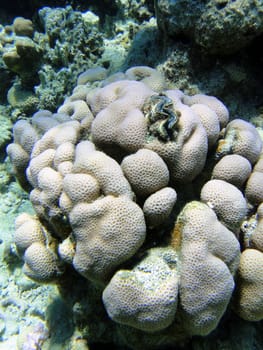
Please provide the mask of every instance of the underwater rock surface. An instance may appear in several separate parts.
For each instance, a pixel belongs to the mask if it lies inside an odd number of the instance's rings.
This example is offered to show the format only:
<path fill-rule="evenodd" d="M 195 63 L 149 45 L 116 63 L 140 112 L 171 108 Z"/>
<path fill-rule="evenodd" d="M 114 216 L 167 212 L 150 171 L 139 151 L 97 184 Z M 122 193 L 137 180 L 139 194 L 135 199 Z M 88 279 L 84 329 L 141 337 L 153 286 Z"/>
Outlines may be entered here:
<path fill-rule="evenodd" d="M 173 36 L 180 35 L 184 35 L 191 38 L 194 42 L 202 47 L 211 54 L 218 54 L 225 55 L 232 54 L 251 43 L 251 41 L 259 36 L 263 33 L 263 5 L 261 1 L 257 1 L 249 0 L 244 2 L 239 0 L 235 1 L 227 0 L 193 1 L 177 0 L 179 1 L 161 0 L 155 0 L 157 22 L 162 31 L 167 35 Z"/>

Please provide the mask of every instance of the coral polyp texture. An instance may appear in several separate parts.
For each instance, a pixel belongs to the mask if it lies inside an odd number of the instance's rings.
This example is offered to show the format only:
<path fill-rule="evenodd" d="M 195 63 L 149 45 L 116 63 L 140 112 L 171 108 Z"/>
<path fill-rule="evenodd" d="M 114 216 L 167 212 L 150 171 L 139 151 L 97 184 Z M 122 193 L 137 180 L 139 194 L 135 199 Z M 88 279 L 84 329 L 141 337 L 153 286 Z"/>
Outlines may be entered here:
<path fill-rule="evenodd" d="M 78 88 L 55 113 L 40 109 L 30 120 L 19 120 L 14 127 L 14 142 L 7 147 L 7 152 L 13 165 L 17 180 L 30 192 L 29 196 L 35 210 L 35 217 L 23 213 L 17 218 L 14 240 L 18 254 L 24 259 L 24 274 L 39 282 L 53 282 L 74 293 L 74 287 L 70 282 L 72 278 L 86 279 L 97 299 L 94 304 L 100 303 L 99 319 L 121 335 L 119 342 L 137 350 L 139 337 L 146 348 L 175 344 L 196 335 L 206 336 L 216 328 L 228 308 L 246 320 L 256 321 L 263 319 L 262 260 L 263 243 L 262 178 L 262 139 L 253 125 L 240 119 L 229 121 L 229 114 L 225 105 L 215 97 L 203 95 L 186 96 L 181 90 L 168 88 L 160 73 L 149 67 L 138 66 L 118 75 L 107 77 L 104 70 L 94 89 L 85 85 L 85 72 L 80 76 Z M 80 322 L 89 321 L 84 311 Z"/>

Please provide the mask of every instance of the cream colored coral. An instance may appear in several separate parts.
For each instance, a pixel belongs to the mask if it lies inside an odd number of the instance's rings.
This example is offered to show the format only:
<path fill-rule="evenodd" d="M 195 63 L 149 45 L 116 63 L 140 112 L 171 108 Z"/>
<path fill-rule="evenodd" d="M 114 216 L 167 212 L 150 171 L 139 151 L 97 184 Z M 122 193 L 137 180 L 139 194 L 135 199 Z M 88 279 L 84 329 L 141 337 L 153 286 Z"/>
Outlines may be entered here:
<path fill-rule="evenodd" d="M 263 252 L 263 203 L 261 203 L 258 208 L 257 211 L 256 219 L 257 221 L 255 229 L 251 236 L 251 243 L 252 247 L 257 249 Z"/>
<path fill-rule="evenodd" d="M 206 131 L 208 140 L 208 147 L 209 149 L 214 145 L 218 138 L 219 137 L 220 129 L 219 119 L 215 111 L 214 111 L 206 105 L 204 104 L 194 104 L 192 105 L 191 106 L 191 110 L 192 109 L 196 112 L 200 119 L 202 124 L 204 127 Z"/>
<path fill-rule="evenodd" d="M 94 143 L 100 145 L 108 145 L 112 143 L 117 143 L 122 147 L 118 139 L 122 136 L 122 132 L 118 128 L 123 122 L 127 123 L 126 117 L 128 113 L 141 108 L 145 99 L 149 96 L 153 94 L 153 91 L 149 89 L 146 85 L 140 82 L 124 80 L 112 83 L 98 90 L 89 102 L 92 110 L 96 117 L 93 122 L 91 131 L 92 133 Z M 131 118 L 130 122 L 132 122 Z"/>
<path fill-rule="evenodd" d="M 178 299 L 178 286 L 179 280 L 178 271 L 176 267 L 177 261 L 177 254 L 169 247 L 164 248 L 156 248 L 148 251 L 143 260 L 136 265 L 132 270 L 119 270 L 113 277 L 103 292 L 103 302 L 108 314 L 110 318 L 116 322 L 136 328 L 151 333 L 167 328 L 174 320 Z"/>
<path fill-rule="evenodd" d="M 160 95 L 150 89 L 142 82 L 124 80 L 110 84 L 97 90 L 93 95 L 89 95 L 87 99 L 95 116 L 91 130 L 93 142 L 104 151 L 118 160 L 122 159 L 125 155 L 135 152 L 142 148 L 146 148 L 155 151 L 165 162 L 169 169 L 172 182 L 190 182 L 200 173 L 204 166 L 206 159 L 208 144 L 208 137 L 199 117 L 191 108 L 181 102 L 183 98 L 177 91 L 170 90 Z M 168 118 L 169 113 L 165 112 L 165 108 L 170 108 L 170 112 L 174 114 L 170 116 L 171 120 L 164 120 L 161 118 Z M 155 96 L 160 96 L 160 103 L 154 106 Z M 218 127 L 218 120 L 215 120 L 215 126 L 210 123 L 211 129 Z M 158 134 L 163 135 L 163 140 L 158 139 Z M 218 101 L 216 105 L 220 107 L 222 103 Z M 165 140 L 165 134 L 170 136 Z M 147 100 L 147 107 L 144 106 Z M 150 117 L 145 114 L 149 113 Z"/>
<path fill-rule="evenodd" d="M 58 113 L 59 113 L 68 115 L 71 120 L 76 120 L 80 122 L 80 123 L 84 123 L 86 130 L 90 130 L 89 129 L 94 118 L 92 113 L 89 108 L 86 102 L 82 100 L 78 100 L 74 101 L 66 101 L 60 108 L 59 106 Z"/>
<path fill-rule="evenodd" d="M 62 176 L 65 177 L 66 175 L 71 173 L 73 168 L 73 163 L 70 161 L 63 161 L 65 162 L 61 162 L 57 167 L 57 169 Z"/>
<path fill-rule="evenodd" d="M 150 88 L 155 91 L 158 92 L 165 90 L 167 84 L 166 83 L 163 74 L 155 69 L 151 68 L 147 66 L 136 66 L 130 68 L 126 70 L 125 74 L 128 79 L 131 80 L 141 81 Z"/>
<path fill-rule="evenodd" d="M 140 109 L 136 108 L 128 112 L 125 118 L 119 125 L 118 129 L 118 133 L 116 141 L 125 151 L 129 153 L 138 151 L 139 149 L 144 148 L 145 141 L 145 137 L 147 134 L 147 124 L 146 119 L 144 115 Z M 114 157 L 116 152 L 114 152 L 113 155 Z"/>
<path fill-rule="evenodd" d="M 109 108 L 108 112 L 112 113 L 118 109 L 121 117 L 125 116 L 126 113 L 132 109 L 141 107 L 143 103 L 145 98 L 153 94 L 153 91 L 144 84 L 136 81 L 123 80 L 114 82 L 96 91 L 92 98 L 87 97 L 87 101 L 90 106 L 93 113 L 97 114 L 104 109 Z M 118 117 L 113 115 L 112 115 L 112 117 Z"/>
<path fill-rule="evenodd" d="M 240 263 L 238 273 L 238 295 L 237 306 L 236 306 L 238 314 L 244 319 L 250 321 L 258 321 L 263 319 L 263 253 L 255 249 L 246 249 L 241 253 Z"/>
<path fill-rule="evenodd" d="M 209 205 L 215 212 L 222 223 L 235 232 L 238 232 L 240 225 L 242 221 L 245 217 L 247 213 L 247 204 L 245 199 L 242 193 L 238 188 L 231 184 L 225 181 L 221 180 L 214 179 L 207 182 L 205 184 L 201 190 L 200 196 L 201 200 Z"/>
<path fill-rule="evenodd" d="M 217 325 L 221 317 L 224 313 L 231 297 L 234 287 L 234 282 L 233 275 L 238 267 L 240 252 L 239 242 L 232 233 L 223 225 L 218 220 L 213 210 L 203 203 L 199 202 L 190 202 L 184 207 L 177 220 L 173 233 L 173 246 L 180 254 L 180 285 L 179 290 L 182 321 L 187 331 L 190 335 L 205 335 L 211 332 Z"/>
<path fill-rule="evenodd" d="M 46 240 L 46 236 L 42 226 L 39 221 L 39 220 L 24 213 L 17 217 L 15 224 L 14 242 L 19 253 L 20 254 L 24 254 L 25 251 L 32 243 L 37 242 L 44 244 Z"/>
<path fill-rule="evenodd" d="M 26 176 L 32 187 L 30 199 L 38 216 L 34 219 L 24 216 L 17 218 L 15 240 L 19 254 L 24 255 L 26 275 L 40 282 L 56 281 L 63 271 L 63 264 L 69 264 L 67 272 L 74 270 L 97 285 L 108 285 L 103 294 L 103 301 L 109 316 L 115 321 L 146 332 L 168 330 L 156 336 L 166 336 L 178 323 L 186 336 L 205 335 L 215 329 L 225 311 L 233 293 L 235 283 L 234 276 L 239 264 L 240 248 L 237 238 L 231 231 L 238 234 L 243 220 L 247 218 L 247 201 L 250 186 L 257 196 L 260 192 L 261 179 L 255 185 L 248 180 L 246 190 L 246 198 L 233 184 L 243 188 L 251 171 L 251 165 L 255 164 L 253 175 L 261 171 L 262 144 L 254 127 L 238 119 L 227 126 L 228 112 L 225 106 L 215 98 L 202 95 L 186 96 L 179 90 L 163 90 L 164 85 L 154 70 L 143 67 L 136 67 L 121 75 L 122 80 L 112 83 L 107 79 L 96 89 L 86 87 L 74 92 L 74 97 L 67 98 L 56 114 L 42 110 L 33 116 L 32 122 L 20 121 L 15 128 L 15 143 L 8 148 L 11 161 L 23 170 L 27 167 Z M 262 248 L 262 211 L 260 200 L 250 201 L 254 205 L 253 214 L 259 204 L 257 215 L 253 215 L 247 234 L 249 247 L 259 252 Z M 189 202 L 178 215 L 180 205 L 188 200 L 189 188 L 191 198 L 198 196 L 199 187 L 210 174 L 210 163 L 218 137 L 220 138 L 212 179 L 205 184 L 201 192 L 201 202 Z M 169 238 L 169 226 L 177 213 L 178 218 L 172 234 L 171 246 L 163 247 Z M 174 188 L 178 189 L 179 203 L 175 208 L 177 196 Z M 158 245 L 149 251 L 145 250 L 149 245 Z M 137 80 L 126 80 L 129 74 Z M 124 266 L 129 270 L 116 271 Z"/>
<path fill-rule="evenodd" d="M 31 160 L 28 168 L 27 169 L 27 177 L 29 181 L 34 187 L 42 190 L 41 196 L 43 201 L 48 205 L 57 201 L 61 191 L 62 183 L 62 177 L 73 168 L 67 163 L 74 158 L 74 145 L 77 141 L 80 130 L 80 124 L 76 121 L 71 121 L 60 124 L 48 130 L 43 136 L 35 145 L 32 151 Z M 49 168 L 47 179 L 45 180 L 47 169 L 44 171 L 44 175 L 40 175 L 44 168 Z M 61 169 L 58 173 L 53 167 Z M 64 166 L 60 164 L 67 162 Z M 56 210 L 54 206 L 52 211 Z M 53 181 L 52 178 L 51 172 L 53 175 Z"/>
<path fill-rule="evenodd" d="M 34 148 L 31 156 L 34 158 L 40 154 L 44 151 L 48 149 L 56 149 L 60 145 L 64 143 L 69 142 L 75 144 L 78 140 L 81 127 L 79 122 L 75 121 L 70 121 L 58 125 L 48 130 L 39 141 L 35 143 Z"/>
<path fill-rule="evenodd" d="M 47 248 L 43 243 L 35 242 L 30 245 L 25 252 L 24 257 L 24 261 L 23 272 L 29 277 L 34 280 L 38 282 L 44 282 L 46 283 L 54 280 L 61 276 L 63 271 L 58 261 L 58 258 L 52 250 Z"/>
<path fill-rule="evenodd" d="M 18 253 L 22 255 L 24 261 L 23 272 L 29 277 L 38 282 L 49 282 L 59 277 L 63 273 L 63 269 L 62 265 L 59 261 L 55 251 L 55 246 L 52 247 L 54 240 L 51 235 L 41 223 L 37 217 L 34 217 L 24 213 L 16 218 L 14 240 Z"/>
<path fill-rule="evenodd" d="M 176 182 L 182 183 L 191 182 L 202 170 L 205 164 L 208 146 L 207 134 L 197 114 L 188 106 L 180 104 L 180 105 L 174 107 L 180 114 L 177 127 L 178 133 L 174 141 L 163 142 L 156 138 L 151 138 L 147 140 L 144 147 L 145 147 L 154 151 L 164 160 L 167 165 L 170 172 L 170 178 L 173 182 L 178 183 Z"/>
<path fill-rule="evenodd" d="M 177 198 L 177 193 L 173 188 L 169 187 L 165 187 L 157 191 L 149 196 L 145 201 L 143 206 L 143 210 L 146 220 L 147 226 L 151 228 L 160 225 L 166 221 L 169 217 L 176 202 Z"/>
<path fill-rule="evenodd" d="M 71 212 L 69 216 L 71 225 L 76 242 L 76 253 L 73 260 L 73 266 L 79 273 L 89 279 L 97 281 L 104 281 L 108 279 L 110 275 L 118 265 L 132 257 L 142 244 L 145 238 L 146 228 L 143 213 L 139 206 L 126 197 L 122 196 L 118 197 L 108 196 L 96 200 L 92 203 L 81 203 L 76 205 Z"/>
<path fill-rule="evenodd" d="M 225 106 L 220 100 L 213 96 L 210 96 L 202 94 L 195 94 L 197 95 L 189 96 L 185 95 L 183 98 L 183 103 L 184 103 L 189 106 L 191 106 L 194 104 L 202 104 L 207 106 L 215 112 L 217 116 L 220 123 L 221 128 L 225 127 L 229 120 L 229 114 L 228 110 Z"/>
<path fill-rule="evenodd" d="M 261 172 L 253 171 L 248 180 L 246 184 L 245 191 L 245 195 L 247 199 L 250 203 L 254 205 L 259 205 L 262 201 L 263 203 L 263 172 Z"/>
<path fill-rule="evenodd" d="M 237 154 L 242 156 L 249 160 L 252 165 L 255 164 L 259 157 L 262 149 L 262 141 L 258 132 L 256 128 L 250 123 L 240 119 L 235 119 L 227 125 L 225 131 L 224 138 L 219 141 L 217 149 L 217 153 L 220 157 L 227 154 Z"/>
<path fill-rule="evenodd" d="M 66 143 L 62 143 L 56 150 L 54 156 L 54 167 L 58 170 L 60 164 L 66 162 L 73 162 L 75 153 L 75 145 L 70 142 L 64 142 Z"/>
<path fill-rule="evenodd" d="M 220 159 L 213 169 L 212 175 L 212 179 L 218 179 L 223 180 L 234 185 L 239 188 L 241 188 L 251 173 L 252 169 L 250 162 L 245 158 L 239 155 L 235 154 L 230 154 L 232 155 L 227 155 Z"/>
<path fill-rule="evenodd" d="M 73 168 L 73 173 L 83 173 L 88 174 L 92 176 L 98 181 L 101 191 L 103 195 L 112 195 L 117 196 L 124 195 L 130 198 L 133 198 L 133 193 L 130 186 L 128 182 L 125 178 L 118 163 L 113 159 L 108 156 L 104 153 L 96 150 L 94 146 L 91 142 L 87 141 L 82 141 L 77 145 L 75 153 L 75 160 Z"/>
<path fill-rule="evenodd" d="M 46 203 L 56 203 L 62 191 L 62 183 L 63 179 L 60 173 L 49 167 L 45 167 L 39 172 L 38 177 L 38 188 L 44 192 L 45 200 Z"/>
<path fill-rule="evenodd" d="M 63 180 L 63 189 L 65 193 L 68 197 L 70 201 L 72 206 L 81 202 L 89 203 L 93 201 L 99 197 L 100 193 L 100 187 L 98 182 L 95 177 L 87 174 L 80 174 L 82 173 L 77 174 L 71 173 L 73 174 L 67 174 Z"/>
<path fill-rule="evenodd" d="M 134 191 L 138 197 L 144 197 L 153 193 L 168 185 L 169 179 L 169 172 L 167 167 L 165 163 L 160 156 L 156 153 L 150 150 L 145 149 L 141 149 L 135 153 L 125 157 L 122 162 L 121 166 L 125 176 L 128 180 Z"/>
<path fill-rule="evenodd" d="M 41 170 L 46 167 L 52 167 L 54 159 L 55 154 L 55 150 L 50 148 L 46 150 L 45 150 L 36 157 L 32 158 L 26 171 L 28 180 L 34 187 L 38 187 L 38 176 Z"/>

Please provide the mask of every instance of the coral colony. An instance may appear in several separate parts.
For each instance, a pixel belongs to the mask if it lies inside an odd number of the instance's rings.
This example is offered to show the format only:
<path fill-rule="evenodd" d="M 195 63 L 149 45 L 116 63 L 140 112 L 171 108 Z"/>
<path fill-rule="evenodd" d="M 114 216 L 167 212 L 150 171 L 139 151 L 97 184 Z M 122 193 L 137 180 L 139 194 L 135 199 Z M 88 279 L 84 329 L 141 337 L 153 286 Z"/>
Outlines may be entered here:
<path fill-rule="evenodd" d="M 262 129 L 263 125 L 262 58 L 257 53 L 263 39 L 263 1 L 126 0 L 89 2 L 73 0 L 70 7 L 67 1 L 54 1 L 51 7 L 42 6 L 43 2 L 24 1 L 18 10 L 24 12 L 13 20 L 8 8 L 1 4 L 0 44 L 0 146 L 3 161 L 0 165 L 0 248 L 3 266 L 0 281 L 1 292 L 0 335 L 4 347 L 27 350 L 55 348 L 77 350 L 102 343 L 122 349 L 150 350 L 181 346 L 193 349 L 216 347 L 247 350 L 262 348 L 263 290 L 263 162 Z M 32 20 L 25 18 L 27 5 L 32 9 Z"/>
<path fill-rule="evenodd" d="M 29 120 L 19 120 L 14 127 L 14 142 L 8 146 L 7 151 L 21 185 L 28 190 L 36 215 L 22 214 L 16 220 L 15 242 L 17 250 L 24 261 L 24 273 L 35 281 L 41 282 L 66 283 L 72 273 L 77 273 L 89 281 L 95 290 L 108 316 L 136 349 L 135 338 L 142 333 L 145 344 L 165 345 L 196 335 L 206 335 L 215 329 L 229 305 L 242 318 L 253 321 L 263 319 L 261 271 L 263 263 L 262 242 L 263 229 L 262 222 L 263 181 L 262 142 L 256 128 L 248 122 L 238 119 L 229 122 L 229 113 L 224 104 L 215 97 L 200 94 L 189 96 L 179 90 L 167 89 L 163 76 L 151 67 L 139 66 L 128 69 L 120 81 L 117 75 L 101 80 L 99 87 L 92 89 L 89 84 L 79 84 L 73 93 L 55 113 L 41 109 Z M 97 73 L 100 69 L 86 71 L 86 82 Z"/>

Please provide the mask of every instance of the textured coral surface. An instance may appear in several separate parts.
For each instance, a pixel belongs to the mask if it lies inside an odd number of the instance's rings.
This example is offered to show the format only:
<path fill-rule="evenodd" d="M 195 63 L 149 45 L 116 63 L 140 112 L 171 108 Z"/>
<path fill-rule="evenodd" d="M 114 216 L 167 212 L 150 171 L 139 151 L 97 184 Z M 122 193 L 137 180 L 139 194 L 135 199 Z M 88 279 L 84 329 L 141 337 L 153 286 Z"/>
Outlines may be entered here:
<path fill-rule="evenodd" d="M 81 305 L 75 316 L 76 327 L 87 323 L 89 303 L 88 297 L 98 305 L 97 323 L 113 331 L 111 340 L 137 350 L 139 338 L 146 349 L 167 345 L 176 345 L 196 335 L 206 336 L 215 329 L 226 312 L 231 309 L 243 319 L 253 321 L 262 320 L 262 204 L 262 139 L 253 125 L 240 119 L 230 121 L 227 107 L 218 98 L 200 94 L 189 96 L 176 89 L 168 89 L 162 75 L 150 67 L 138 66 L 124 72 L 121 79 L 100 75 L 98 87 L 86 90 L 86 94 L 73 93 L 54 114 L 45 110 L 38 111 L 30 121 L 18 121 L 14 127 L 14 142 L 6 148 L 18 180 L 29 192 L 29 198 L 35 210 L 35 216 L 22 214 L 16 220 L 15 243 L 17 251 L 24 260 L 24 273 L 35 281 L 56 283 L 65 295 L 71 290 L 79 298 L 77 285 L 71 285 L 72 278 L 82 282 L 85 298 L 78 301 Z M 91 329 L 84 337 L 97 339 Z M 85 80 L 82 75 L 78 86 L 85 89 Z M 120 335 L 117 341 L 114 332 Z"/>
<path fill-rule="evenodd" d="M 230 54 L 249 44 L 252 40 L 263 32 L 263 16 L 262 18 L 263 5 L 261 1 L 246 0 L 245 2 L 240 0 L 234 1 L 228 0 L 190 1 L 180 0 L 176 1 L 166 0 L 155 0 L 157 17 L 160 28 L 169 35 L 183 34 L 194 39 L 197 44 L 203 47 L 211 53 Z"/>

